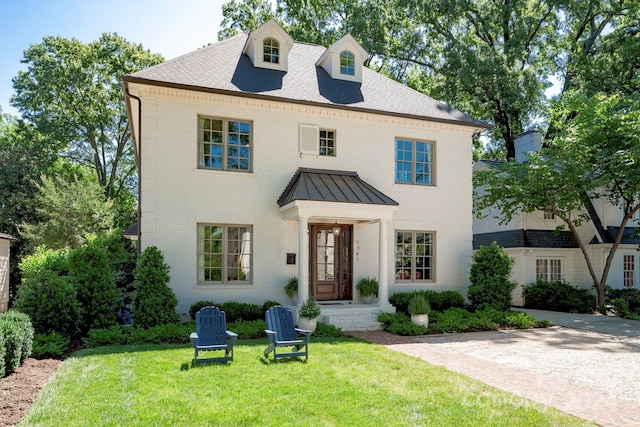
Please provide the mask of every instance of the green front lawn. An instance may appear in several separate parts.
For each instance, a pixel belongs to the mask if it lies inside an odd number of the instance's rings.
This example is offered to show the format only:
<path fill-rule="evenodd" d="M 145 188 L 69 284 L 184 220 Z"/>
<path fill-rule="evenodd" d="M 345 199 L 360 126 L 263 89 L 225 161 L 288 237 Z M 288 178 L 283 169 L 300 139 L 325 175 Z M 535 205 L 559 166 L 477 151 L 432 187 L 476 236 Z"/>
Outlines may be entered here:
<path fill-rule="evenodd" d="M 193 354 L 191 347 L 164 345 L 116 346 L 85 350 L 66 360 L 21 422 L 20 426 L 153 426 L 234 426 L 243 425 L 306 426 L 421 425 L 450 426 L 457 425 L 508 426 L 593 425 L 586 422 L 409 356 L 375 345 L 352 339 L 311 339 L 309 361 L 268 362 L 262 355 L 267 340 L 242 341 L 236 346 L 235 361 L 227 365 L 191 365 Z"/>

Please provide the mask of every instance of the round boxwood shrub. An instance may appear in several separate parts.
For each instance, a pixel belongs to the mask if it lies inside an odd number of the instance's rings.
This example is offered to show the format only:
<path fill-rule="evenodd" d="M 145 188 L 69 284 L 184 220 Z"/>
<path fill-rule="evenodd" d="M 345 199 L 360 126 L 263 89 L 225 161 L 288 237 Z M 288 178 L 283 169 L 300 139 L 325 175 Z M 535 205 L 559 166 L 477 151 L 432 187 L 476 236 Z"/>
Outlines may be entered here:
<path fill-rule="evenodd" d="M 34 329 L 31 321 L 28 315 L 13 309 L 1 315 L 0 316 L 0 320 L 12 322 L 18 325 L 20 329 L 20 339 L 22 344 L 20 351 L 21 356 L 19 364 L 21 364 L 31 355 L 34 335 Z"/>
<path fill-rule="evenodd" d="M 80 315 L 80 304 L 77 298 L 77 292 L 75 287 L 66 276 L 59 276 L 55 271 L 43 271 L 36 277 L 24 278 L 22 284 L 18 289 L 17 298 L 14 304 L 14 308 L 28 315 L 34 328 L 37 333 L 46 334 L 57 332 L 67 337 L 74 337 L 79 333 Z"/>
<path fill-rule="evenodd" d="M 146 328 L 172 323 L 179 323 L 180 319 L 176 309 L 178 301 L 169 285 L 170 278 L 169 274 L 170 268 L 164 261 L 163 253 L 156 247 L 151 246 L 144 250 L 139 260 L 134 273 L 134 278 L 133 319 L 134 323 L 137 327 Z"/>
<path fill-rule="evenodd" d="M 515 282 L 509 280 L 514 261 L 503 249 L 494 242 L 489 246 L 483 246 L 474 254 L 470 272 L 470 284 L 467 295 L 471 305 L 475 310 L 491 307 L 502 311 L 506 311 L 510 309 L 512 302 L 512 293 L 517 285 Z"/>

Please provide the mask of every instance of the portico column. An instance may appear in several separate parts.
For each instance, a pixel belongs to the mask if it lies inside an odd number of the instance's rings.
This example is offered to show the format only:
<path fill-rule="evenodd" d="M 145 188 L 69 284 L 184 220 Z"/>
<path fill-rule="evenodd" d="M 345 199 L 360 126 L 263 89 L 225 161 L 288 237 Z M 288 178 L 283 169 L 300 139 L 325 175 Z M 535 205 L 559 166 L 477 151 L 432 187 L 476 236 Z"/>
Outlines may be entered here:
<path fill-rule="evenodd" d="M 390 263 L 388 247 L 388 220 L 379 220 L 379 261 L 378 280 L 379 284 L 378 295 L 378 301 L 381 307 L 389 305 L 389 299 L 388 301 L 389 294 L 388 290 L 389 286 L 388 279 L 389 276 L 388 271 L 388 267 Z"/>
<path fill-rule="evenodd" d="M 298 222 L 299 227 L 298 234 L 298 306 L 302 305 L 309 297 L 309 249 L 308 222 L 308 218 L 299 217 Z"/>

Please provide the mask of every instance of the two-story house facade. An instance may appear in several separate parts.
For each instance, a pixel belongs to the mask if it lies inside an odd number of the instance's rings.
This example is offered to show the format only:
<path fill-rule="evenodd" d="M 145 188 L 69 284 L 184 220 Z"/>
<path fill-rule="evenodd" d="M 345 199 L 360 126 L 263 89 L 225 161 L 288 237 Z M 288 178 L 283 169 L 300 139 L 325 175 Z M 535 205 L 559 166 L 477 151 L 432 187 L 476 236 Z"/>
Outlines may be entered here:
<path fill-rule="evenodd" d="M 593 289 L 593 280 L 590 274 L 583 254 L 575 237 L 567 229 L 563 221 L 550 212 L 537 211 L 515 215 L 508 224 L 499 224 L 498 210 L 485 210 L 482 218 L 474 217 L 474 250 L 494 242 L 501 246 L 515 261 L 511 277 L 518 285 L 513 294 L 513 304 L 521 307 L 524 303 L 522 294 L 523 286 L 534 283 L 538 280 L 551 282 L 566 281 L 573 285 L 589 289 Z M 601 278 L 608 255 L 617 235 L 623 214 L 620 208 L 614 206 L 603 197 L 590 199 L 587 207 L 591 219 L 576 227 L 580 240 L 584 243 L 596 276 Z M 637 228 L 628 226 L 620 245 L 616 251 L 609 271 L 607 283 L 614 289 L 639 287 L 639 272 L 640 263 L 638 248 L 640 241 L 636 234 Z M 539 151 L 542 145 L 542 135 L 535 130 L 519 136 L 515 141 L 516 161 L 525 162 L 529 152 Z M 474 171 L 482 170 L 495 165 L 495 162 L 479 161 L 473 167 Z M 560 227 L 564 227 L 562 231 L 555 231 Z"/>
<path fill-rule="evenodd" d="M 349 304 L 361 302 L 354 286 L 361 277 L 376 277 L 379 282 L 379 306 L 388 307 L 389 293 L 415 288 L 466 290 L 472 245 L 472 135 L 488 126 L 363 66 L 368 55 L 349 34 L 328 48 L 293 41 L 273 19 L 249 34 L 242 34 L 122 78 L 140 175 L 139 247 L 156 246 L 162 250 L 171 269 L 171 286 L 179 300 L 179 311 L 184 314 L 196 300 L 262 302 L 266 300 L 287 301 L 283 288 L 289 278 L 298 277 L 298 303 L 312 296 L 320 301 Z"/>

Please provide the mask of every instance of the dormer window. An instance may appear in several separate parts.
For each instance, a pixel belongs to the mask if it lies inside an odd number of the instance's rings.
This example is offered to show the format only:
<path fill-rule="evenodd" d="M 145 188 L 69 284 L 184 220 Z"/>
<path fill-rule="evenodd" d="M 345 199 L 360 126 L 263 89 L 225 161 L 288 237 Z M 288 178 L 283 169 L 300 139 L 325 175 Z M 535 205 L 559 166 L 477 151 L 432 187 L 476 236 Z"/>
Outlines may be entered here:
<path fill-rule="evenodd" d="M 294 41 L 278 24 L 274 19 L 271 19 L 250 33 L 242 52 L 249 57 L 254 67 L 259 68 L 287 72 L 288 70 L 288 55 L 294 45 Z"/>
<path fill-rule="evenodd" d="M 348 75 L 353 76 L 355 75 L 355 57 L 353 53 L 349 51 L 342 51 L 340 54 L 340 73 L 344 75 Z"/>
<path fill-rule="evenodd" d="M 276 64 L 280 63 L 279 62 L 279 47 L 280 45 L 278 41 L 272 38 L 268 38 L 263 41 L 263 58 L 264 62 Z"/>

